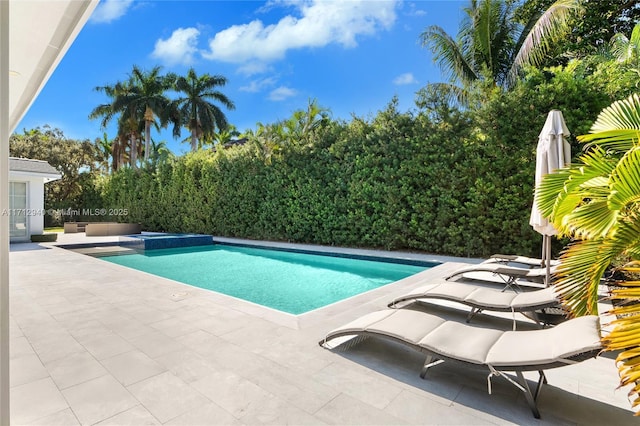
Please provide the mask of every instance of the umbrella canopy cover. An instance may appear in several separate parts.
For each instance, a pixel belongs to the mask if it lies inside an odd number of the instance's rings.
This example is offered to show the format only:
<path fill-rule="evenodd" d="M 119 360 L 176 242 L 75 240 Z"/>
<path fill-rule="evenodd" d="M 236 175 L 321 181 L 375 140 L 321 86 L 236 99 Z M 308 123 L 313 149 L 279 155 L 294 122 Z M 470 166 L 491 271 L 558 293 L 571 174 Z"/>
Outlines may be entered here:
<path fill-rule="evenodd" d="M 566 139 L 570 133 L 566 125 L 561 111 L 557 110 L 553 110 L 548 113 L 547 119 L 540 134 L 536 152 L 536 164 L 535 183 L 537 188 L 544 175 L 551 173 L 570 164 L 571 158 L 570 145 Z M 558 234 L 556 230 L 546 217 L 543 217 L 537 206 L 537 196 L 534 196 L 534 202 L 532 208 L 530 219 L 530 225 L 540 234 L 549 236 Z"/>

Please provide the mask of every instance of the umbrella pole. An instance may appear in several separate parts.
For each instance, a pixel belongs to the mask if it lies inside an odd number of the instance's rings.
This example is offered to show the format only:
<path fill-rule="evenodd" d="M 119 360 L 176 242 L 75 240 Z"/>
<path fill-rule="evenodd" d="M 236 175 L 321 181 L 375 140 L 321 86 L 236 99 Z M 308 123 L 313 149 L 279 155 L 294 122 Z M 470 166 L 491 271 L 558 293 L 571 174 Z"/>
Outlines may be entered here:
<path fill-rule="evenodd" d="M 551 272 L 550 274 L 551 254 L 551 236 L 545 235 L 544 237 L 545 243 L 544 245 L 546 253 L 545 254 L 545 263 L 546 269 L 545 284 L 547 288 L 550 284 L 550 278 Z"/>

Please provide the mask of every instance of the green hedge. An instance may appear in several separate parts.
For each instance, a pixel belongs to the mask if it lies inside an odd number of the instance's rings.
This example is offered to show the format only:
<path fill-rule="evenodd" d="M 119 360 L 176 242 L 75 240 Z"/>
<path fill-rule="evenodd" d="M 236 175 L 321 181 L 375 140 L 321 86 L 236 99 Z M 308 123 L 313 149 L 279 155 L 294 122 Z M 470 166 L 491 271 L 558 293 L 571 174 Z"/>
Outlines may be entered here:
<path fill-rule="evenodd" d="M 334 121 L 318 128 L 304 146 L 288 146 L 267 157 L 256 138 L 249 145 L 216 152 L 203 151 L 183 156 L 154 170 L 120 170 L 101 185 L 104 207 L 127 208 L 130 213 L 126 221 L 141 222 L 146 230 L 203 233 L 225 236 L 322 244 L 411 250 L 460 256 L 485 256 L 498 252 L 534 255 L 539 253 L 541 238 L 528 224 L 532 201 L 537 139 L 549 109 L 561 109 L 573 134 L 586 132 L 599 111 L 612 100 L 592 82 L 559 69 L 554 71 L 532 71 L 522 84 L 509 93 L 496 92 L 475 108 L 463 111 L 441 105 L 438 111 L 425 109 L 414 112 L 399 113 L 394 102 L 370 120 L 354 118 L 349 122 Z"/>

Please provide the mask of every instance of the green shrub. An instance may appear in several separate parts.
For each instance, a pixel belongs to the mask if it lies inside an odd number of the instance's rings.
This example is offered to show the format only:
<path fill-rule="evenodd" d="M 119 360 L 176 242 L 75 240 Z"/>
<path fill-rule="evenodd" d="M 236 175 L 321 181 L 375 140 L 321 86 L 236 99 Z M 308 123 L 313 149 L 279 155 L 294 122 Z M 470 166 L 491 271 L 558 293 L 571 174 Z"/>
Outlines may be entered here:
<path fill-rule="evenodd" d="M 53 242 L 57 241 L 57 234 L 55 233 L 48 233 L 46 234 L 34 234 L 30 236 L 31 242 L 37 243 L 35 242 Z"/>
<path fill-rule="evenodd" d="M 370 120 L 355 117 L 349 122 L 333 121 L 318 127 L 301 142 L 292 141 L 281 135 L 277 145 L 254 135 L 246 146 L 191 153 L 153 168 L 136 170 L 124 168 L 101 183 L 99 189 L 104 207 L 128 209 L 127 222 L 141 222 L 147 231 L 196 232 L 233 237 L 417 251 L 460 256 L 486 256 L 498 252 L 538 255 L 542 239 L 528 224 L 533 197 L 535 154 L 539 133 L 550 109 L 561 109 L 573 135 L 585 133 L 599 111 L 611 101 L 599 82 L 603 78 L 577 75 L 573 68 L 555 68 L 546 71 L 530 70 L 522 82 L 509 92 L 497 90 L 474 109 L 458 110 L 426 93 L 415 112 L 398 112 L 396 100 Z M 577 145 L 572 137 L 572 145 L 577 155 Z"/>

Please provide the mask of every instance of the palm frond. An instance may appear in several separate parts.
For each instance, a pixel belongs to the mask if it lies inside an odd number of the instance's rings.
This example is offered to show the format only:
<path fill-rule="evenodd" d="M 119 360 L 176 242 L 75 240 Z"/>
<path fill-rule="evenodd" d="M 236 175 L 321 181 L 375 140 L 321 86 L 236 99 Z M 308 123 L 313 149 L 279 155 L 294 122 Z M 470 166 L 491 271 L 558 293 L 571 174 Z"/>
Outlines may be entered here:
<path fill-rule="evenodd" d="M 625 300 L 625 303 L 612 309 L 610 313 L 616 315 L 616 319 L 610 324 L 614 327 L 610 333 L 602 339 L 607 351 L 619 351 L 616 361 L 620 377 L 620 386 L 632 385 L 628 395 L 634 409 L 640 405 L 640 281 L 622 281 L 615 284 L 623 287 L 612 290 L 612 298 Z M 619 271 L 626 272 L 637 272 L 640 263 L 636 261 L 623 266 Z M 640 411 L 636 410 L 635 415 L 640 415 Z"/>
<path fill-rule="evenodd" d="M 452 81 L 458 80 L 467 83 L 477 80 L 479 77 L 467 60 L 456 41 L 450 36 L 440 26 L 430 26 L 419 36 L 423 46 L 429 48 L 434 55 L 433 60 Z"/>
<path fill-rule="evenodd" d="M 612 210 L 620 210 L 629 205 L 640 202 L 640 170 L 637 165 L 640 164 L 640 147 L 635 147 L 627 152 L 619 162 L 613 172 L 611 182 L 611 195 L 609 199 L 610 206 Z"/>
<path fill-rule="evenodd" d="M 590 240 L 579 240 L 572 243 L 565 249 L 560 257 L 560 262 L 555 275 L 555 284 L 563 304 L 568 308 L 574 316 L 597 314 L 598 288 L 601 278 L 613 258 L 618 254 L 612 246 L 602 239 L 594 239 Z"/>
<path fill-rule="evenodd" d="M 590 134 L 579 136 L 578 140 L 585 143 L 589 143 L 588 146 L 597 145 L 605 149 L 612 149 L 619 152 L 626 151 L 638 143 L 640 136 L 640 96 L 633 94 L 629 98 L 615 102 L 600 113 L 590 130 Z"/>
<path fill-rule="evenodd" d="M 525 29 L 522 33 L 520 38 L 516 43 L 517 52 L 513 60 L 508 77 L 509 82 L 515 81 L 518 73 L 523 67 L 531 65 L 535 66 L 540 64 L 551 44 L 560 37 L 565 34 L 570 30 L 570 18 L 575 15 L 580 14 L 582 10 L 582 0 L 557 0 L 541 15 L 532 17 L 531 21 L 525 25 Z"/>

